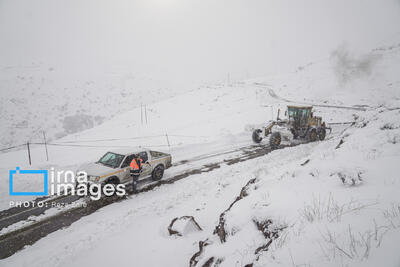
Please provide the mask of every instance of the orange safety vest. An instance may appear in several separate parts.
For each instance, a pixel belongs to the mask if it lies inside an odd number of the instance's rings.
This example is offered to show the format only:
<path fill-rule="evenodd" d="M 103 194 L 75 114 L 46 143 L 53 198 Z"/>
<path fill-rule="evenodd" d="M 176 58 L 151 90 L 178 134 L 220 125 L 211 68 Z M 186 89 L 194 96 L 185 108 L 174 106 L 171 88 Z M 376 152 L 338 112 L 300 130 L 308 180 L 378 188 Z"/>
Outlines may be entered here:
<path fill-rule="evenodd" d="M 138 159 L 140 164 L 138 165 L 137 161 L 134 159 L 131 161 L 130 166 L 133 170 L 139 170 L 141 165 L 142 165 L 142 161 L 144 161 L 140 158 Z"/>

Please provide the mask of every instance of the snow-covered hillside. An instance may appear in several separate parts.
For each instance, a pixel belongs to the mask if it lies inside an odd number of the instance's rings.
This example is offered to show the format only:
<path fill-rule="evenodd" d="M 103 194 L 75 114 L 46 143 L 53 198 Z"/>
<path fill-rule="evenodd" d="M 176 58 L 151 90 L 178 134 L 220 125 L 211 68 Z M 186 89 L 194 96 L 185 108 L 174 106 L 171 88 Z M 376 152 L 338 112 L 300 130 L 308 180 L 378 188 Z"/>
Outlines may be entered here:
<path fill-rule="evenodd" d="M 277 150 L 265 156 L 231 164 L 221 162 L 220 167 L 204 173 L 194 174 L 176 182 L 110 205 L 74 223 L 68 228 L 55 232 L 8 258 L 0 261 L 4 266 L 82 266 L 86 265 L 153 266 L 376 266 L 399 266 L 400 258 L 396 250 L 400 239 L 400 182 L 396 167 L 400 159 L 400 47 L 396 41 L 363 54 L 350 53 L 345 47 L 339 47 L 328 59 L 299 68 L 296 72 L 224 85 L 205 87 L 149 105 L 148 123 L 142 126 L 139 108 L 120 114 L 98 126 L 54 141 L 49 147 L 50 161 L 46 161 L 44 147 L 38 144 L 32 148 L 33 164 L 30 168 L 48 168 L 52 166 L 61 169 L 76 168 L 81 164 L 95 160 L 105 151 L 128 146 L 145 146 L 171 153 L 175 162 L 208 155 L 217 155 L 188 165 L 175 166 L 166 171 L 166 179 L 196 164 L 209 164 L 216 161 L 224 162 L 225 152 L 251 144 L 251 128 L 276 117 L 278 108 L 283 110 L 288 103 L 315 104 L 316 113 L 329 123 L 354 121 L 351 125 L 335 126 L 326 141 L 313 143 Z M 1 209 L 7 208 L 9 200 L 7 178 L 8 169 L 17 167 L 28 168 L 25 149 L 0 154 L 2 178 L 1 189 Z M 168 226 L 174 218 L 187 215 L 195 218 L 202 230 L 178 236 L 168 236 Z"/>
<path fill-rule="evenodd" d="M 226 204 L 226 210 L 219 216 L 214 233 L 210 230 L 208 236 L 202 236 L 203 245 L 202 252 L 194 258 L 197 266 L 203 266 L 207 261 L 220 266 L 242 266 L 252 263 L 256 266 L 288 266 L 293 265 L 320 266 L 377 266 L 384 262 L 384 266 L 397 266 L 400 262 L 396 244 L 400 239 L 400 200 L 399 196 L 400 182 L 396 169 L 400 154 L 399 146 L 400 136 L 400 105 L 395 109 L 379 108 L 368 112 L 356 119 L 357 123 L 335 138 L 317 145 L 306 145 L 310 150 L 304 154 L 304 148 L 280 151 L 252 165 L 251 170 L 245 177 L 243 184 L 248 184 L 238 195 L 240 199 L 230 207 Z M 299 155 L 294 160 L 292 154 Z"/>
<path fill-rule="evenodd" d="M 151 104 L 186 91 L 181 85 L 159 80 L 149 77 L 136 76 L 127 70 L 119 70 L 109 71 L 107 75 L 103 76 L 87 73 L 80 75 L 65 74 L 64 70 L 51 67 L 46 68 L 40 65 L 32 65 L 24 68 L 19 66 L 11 67 L 5 67 L 1 70 L 0 91 L 0 133 L 2 137 L 0 141 L 1 149 L 30 142 L 43 142 L 43 131 L 49 140 L 53 140 L 74 133 L 92 128 L 120 114 L 138 107 Z"/>

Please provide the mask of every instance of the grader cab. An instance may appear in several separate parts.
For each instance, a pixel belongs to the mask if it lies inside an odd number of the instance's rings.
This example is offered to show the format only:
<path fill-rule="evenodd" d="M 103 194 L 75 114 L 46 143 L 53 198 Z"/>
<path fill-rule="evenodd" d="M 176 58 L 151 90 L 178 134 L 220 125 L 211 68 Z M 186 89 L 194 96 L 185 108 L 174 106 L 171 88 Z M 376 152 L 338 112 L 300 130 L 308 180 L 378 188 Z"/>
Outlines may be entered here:
<path fill-rule="evenodd" d="M 282 127 L 288 129 L 292 134 L 294 139 L 304 139 L 311 142 L 318 140 L 325 140 L 327 125 L 323 122 L 321 117 L 314 116 L 312 111 L 313 107 L 311 106 L 287 106 L 287 118 L 282 121 L 279 117 L 279 113 L 276 121 L 273 121 L 263 128 L 254 130 L 252 138 L 255 143 L 260 143 L 264 137 L 271 136 L 269 141 L 271 148 L 276 149 L 280 144 L 282 139 L 281 132 Z"/>

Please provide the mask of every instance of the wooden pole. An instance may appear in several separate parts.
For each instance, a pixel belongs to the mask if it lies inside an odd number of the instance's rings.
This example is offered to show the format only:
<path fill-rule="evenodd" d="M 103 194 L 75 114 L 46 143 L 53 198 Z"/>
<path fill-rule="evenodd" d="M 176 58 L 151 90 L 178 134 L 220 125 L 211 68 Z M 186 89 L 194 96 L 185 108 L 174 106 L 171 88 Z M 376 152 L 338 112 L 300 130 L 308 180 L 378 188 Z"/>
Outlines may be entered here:
<path fill-rule="evenodd" d="M 170 144 L 167 132 L 166 135 L 167 143 L 170 150 Z"/>
<path fill-rule="evenodd" d="M 30 149 L 29 142 L 27 142 L 27 147 L 28 153 L 29 163 L 31 166 L 31 158 Z"/>
<path fill-rule="evenodd" d="M 48 153 L 47 143 L 45 133 L 43 130 L 44 145 L 45 143 L 46 156 L 47 162 L 49 160 Z"/>

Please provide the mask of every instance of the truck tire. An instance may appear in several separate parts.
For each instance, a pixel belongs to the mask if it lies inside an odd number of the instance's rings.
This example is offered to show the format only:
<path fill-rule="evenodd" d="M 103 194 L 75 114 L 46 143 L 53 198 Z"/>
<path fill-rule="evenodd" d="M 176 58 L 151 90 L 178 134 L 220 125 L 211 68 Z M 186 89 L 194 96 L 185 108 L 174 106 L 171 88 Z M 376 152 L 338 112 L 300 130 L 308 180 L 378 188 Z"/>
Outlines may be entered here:
<path fill-rule="evenodd" d="M 120 183 L 119 178 L 115 176 L 111 176 L 113 177 L 109 177 L 106 181 L 105 184 L 112 184 L 116 186 L 117 185 Z"/>
<path fill-rule="evenodd" d="M 296 131 L 294 130 L 296 129 L 291 128 L 290 130 L 293 136 L 293 139 L 297 139 L 298 137 L 298 135 Z"/>
<path fill-rule="evenodd" d="M 308 140 L 309 142 L 313 142 L 317 140 L 318 138 L 318 134 L 315 128 L 314 128 L 310 130 L 308 134 Z"/>
<path fill-rule="evenodd" d="M 255 131 L 254 129 L 252 136 L 252 140 L 256 143 L 260 143 L 262 141 L 262 137 L 260 136 L 262 132 L 262 130 L 260 129 L 256 129 Z"/>
<path fill-rule="evenodd" d="M 118 177 L 114 176 L 110 177 L 103 183 L 105 184 L 102 184 L 102 187 L 108 184 L 110 184 L 114 186 L 115 188 L 119 183 L 120 185 L 120 181 Z M 113 196 L 117 193 L 116 192 L 115 190 L 114 194 L 110 195 Z"/>
<path fill-rule="evenodd" d="M 325 139 L 326 135 L 326 129 L 322 127 L 322 129 L 321 127 L 318 133 L 319 140 L 321 140 L 321 141 Z"/>
<path fill-rule="evenodd" d="M 281 142 L 281 134 L 278 132 L 273 132 L 270 137 L 269 142 L 271 149 L 277 149 L 279 146 Z"/>
<path fill-rule="evenodd" d="M 161 179 L 162 179 L 164 173 L 164 169 L 165 169 L 163 165 L 161 164 L 156 166 L 152 173 L 152 179 L 153 181 L 157 181 Z"/>

